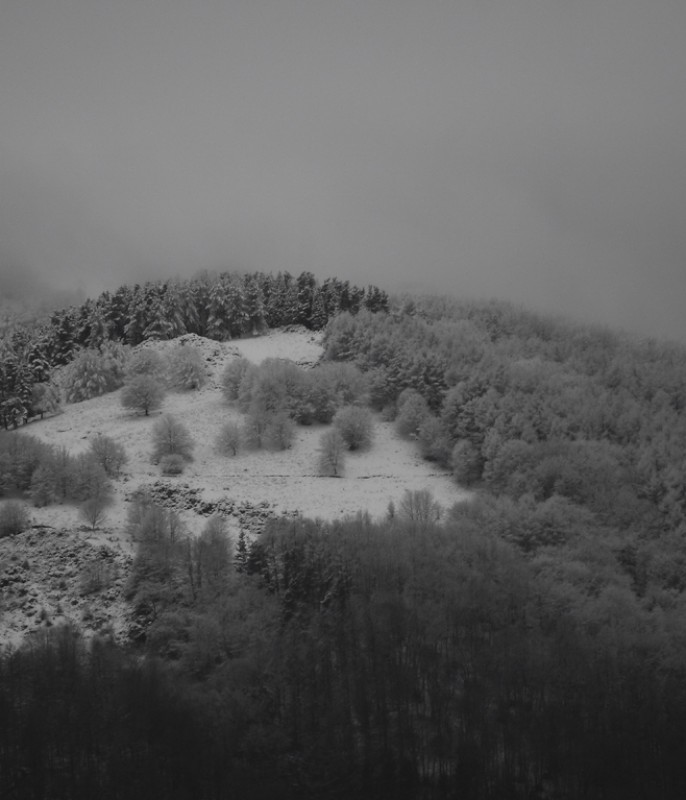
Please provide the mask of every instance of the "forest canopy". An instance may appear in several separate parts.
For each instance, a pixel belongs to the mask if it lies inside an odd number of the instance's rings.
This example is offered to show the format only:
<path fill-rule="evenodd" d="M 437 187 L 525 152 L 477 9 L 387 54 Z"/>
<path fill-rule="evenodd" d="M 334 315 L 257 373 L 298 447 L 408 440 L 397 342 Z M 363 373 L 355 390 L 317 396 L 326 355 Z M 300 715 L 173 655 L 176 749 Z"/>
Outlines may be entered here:
<path fill-rule="evenodd" d="M 686 797 L 686 398 L 686 349 L 541 317 L 510 305 L 415 297 L 390 298 L 373 287 L 358 291 L 337 280 L 318 284 L 306 276 L 246 276 L 194 283 L 125 288 L 80 310 L 56 313 L 45 328 L 15 330 L 3 346 L 6 387 L 48 381 L 53 367 L 75 361 L 80 348 L 104 348 L 118 371 L 117 346 L 190 330 L 220 339 L 257 333 L 265 326 L 297 323 L 324 330 L 325 360 L 307 373 L 275 360 L 258 368 L 236 358 L 222 376 L 224 398 L 247 413 L 280 414 L 299 423 L 324 424 L 342 412 L 367 420 L 368 405 L 394 423 L 398 435 L 415 442 L 419 454 L 472 489 L 472 499 L 441 511 L 428 493 L 411 488 L 382 521 L 364 514 L 334 522 L 293 518 L 274 520 L 260 536 L 231 538 L 222 517 L 211 517 L 199 536 L 190 536 L 175 513 L 141 494 L 131 506 L 128 531 L 139 545 L 127 591 L 137 631 L 126 648 L 102 641 L 88 649 L 71 630 L 57 631 L 0 661 L 0 783 L 14 797 L 252 797 L 467 798 L 574 798 L 616 800 Z M 0 492 L 86 497 L 82 476 L 92 465 L 13 433 L 0 434 Z M 321 476 L 341 475 L 343 429 L 338 442 L 322 443 Z M 4 422 L 13 427 L 16 403 L 30 395 L 4 392 Z M 220 445 L 227 455 L 236 455 L 237 430 L 224 429 Z"/>

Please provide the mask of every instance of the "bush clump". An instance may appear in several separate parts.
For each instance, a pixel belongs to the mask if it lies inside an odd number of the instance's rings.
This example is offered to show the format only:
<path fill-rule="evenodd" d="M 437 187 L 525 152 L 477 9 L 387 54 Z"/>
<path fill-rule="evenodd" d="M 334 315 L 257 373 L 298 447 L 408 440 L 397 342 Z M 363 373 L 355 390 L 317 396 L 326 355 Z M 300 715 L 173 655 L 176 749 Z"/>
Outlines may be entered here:
<path fill-rule="evenodd" d="M 333 422 L 334 426 L 341 435 L 349 451 L 363 450 L 370 447 L 373 439 L 373 418 L 369 409 L 359 406 L 349 406 L 341 409 L 334 415 Z"/>
<path fill-rule="evenodd" d="M 0 504 L 0 538 L 16 535 L 27 529 L 30 523 L 30 519 L 25 504 L 19 501 L 9 500 Z"/>
<path fill-rule="evenodd" d="M 160 464 L 162 475 L 169 476 L 178 475 L 183 473 L 185 465 L 185 461 L 183 457 L 177 454 L 169 454 L 161 457 Z"/>

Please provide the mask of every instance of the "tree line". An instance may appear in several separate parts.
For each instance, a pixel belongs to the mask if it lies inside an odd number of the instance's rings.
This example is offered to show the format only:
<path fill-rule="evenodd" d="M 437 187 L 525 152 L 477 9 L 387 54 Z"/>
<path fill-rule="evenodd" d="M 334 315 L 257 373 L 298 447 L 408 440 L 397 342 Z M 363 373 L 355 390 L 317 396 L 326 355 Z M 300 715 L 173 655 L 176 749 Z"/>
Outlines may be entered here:
<path fill-rule="evenodd" d="M 216 799 L 229 797 L 406 798 L 584 798 L 601 800 L 681 797 L 686 789 L 683 733 L 686 717 L 684 639 L 673 634 L 683 626 L 683 611 L 644 607 L 620 577 L 588 594 L 570 595 L 570 585 L 504 539 L 478 506 L 466 505 L 438 523 L 421 498 L 408 492 L 394 519 L 374 523 L 365 514 L 335 523 L 297 519 L 277 521 L 255 542 L 231 541 L 221 517 L 210 518 L 199 537 L 188 537 L 178 516 L 141 496 L 131 509 L 128 526 L 139 545 L 128 593 L 139 623 L 136 643 L 124 651 L 105 641 L 86 647 L 70 630 L 47 634 L 0 661 L 0 785 L 8 798 L 153 797 Z"/>
<path fill-rule="evenodd" d="M 49 381 L 53 368 L 68 364 L 82 351 L 90 352 L 92 359 L 116 354 L 116 344 L 136 345 L 148 339 L 173 339 L 188 332 L 219 341 L 257 334 L 274 327 L 296 324 L 315 330 L 323 328 L 329 319 L 341 311 L 355 313 L 362 308 L 375 312 L 388 309 L 388 295 L 373 285 L 362 289 L 334 277 L 320 283 L 309 271 L 295 277 L 287 272 L 272 274 L 204 273 L 189 280 L 169 280 L 122 286 L 114 292 L 106 292 L 82 304 L 53 312 L 47 320 L 7 327 L 0 338 L 0 423 L 6 430 L 56 407 L 55 388 Z"/>

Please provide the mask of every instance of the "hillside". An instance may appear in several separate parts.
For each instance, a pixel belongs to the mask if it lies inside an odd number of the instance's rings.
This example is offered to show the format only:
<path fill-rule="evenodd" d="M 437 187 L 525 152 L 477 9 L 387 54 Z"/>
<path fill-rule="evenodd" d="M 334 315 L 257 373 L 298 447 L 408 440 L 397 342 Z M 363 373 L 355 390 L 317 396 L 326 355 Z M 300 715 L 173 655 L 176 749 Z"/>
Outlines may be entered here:
<path fill-rule="evenodd" d="M 204 286 L 154 288 L 121 291 L 128 303 L 117 327 L 94 327 L 103 310 L 111 317 L 114 301 L 52 318 L 48 329 L 12 332 L 0 374 L 5 423 L 18 430 L 0 433 L 0 481 L 4 511 L 13 497 L 49 505 L 30 509 L 34 527 L 0 540 L 5 643 L 14 646 L 31 630 L 41 632 L 0 657 L 0 705 L 9 722 L 0 728 L 0 787 L 7 763 L 10 788 L 30 781 L 30 797 L 166 797 L 181 800 L 226 797 L 416 798 L 640 800 L 686 796 L 682 737 L 686 719 L 686 462 L 686 352 L 683 348 L 548 319 L 505 304 L 403 297 L 376 311 L 373 291 L 348 311 L 317 289 L 329 321 L 312 311 L 305 327 L 292 327 L 303 297 L 290 281 L 257 280 L 275 317 L 286 313 L 288 325 L 254 337 L 239 312 L 225 318 L 244 338 L 198 320 L 195 293 Z M 114 503 L 91 531 L 67 502 L 94 498 L 105 480 L 98 457 L 84 454 L 99 433 L 123 448 L 130 459 L 114 482 Z M 356 425 L 374 430 L 372 448 L 347 452 L 343 477 L 320 477 L 319 454 L 322 433 L 350 434 Z M 152 434 L 165 411 L 183 423 L 194 446 L 191 460 L 181 431 L 173 451 L 184 473 L 172 478 L 151 460 Z M 162 380 L 177 387 L 149 417 L 123 409 L 121 384 L 140 374 L 153 395 Z M 155 311 L 143 328 L 141 308 L 154 310 L 157 294 L 187 316 L 181 336 L 163 336 L 164 320 Z M 51 412 L 49 379 L 69 398 L 90 397 Z M 223 283 L 228 297 L 251 284 L 233 277 Z"/>
<path fill-rule="evenodd" d="M 256 364 L 267 358 L 284 358 L 308 368 L 322 356 L 321 334 L 293 326 L 250 339 L 218 342 L 191 334 L 173 342 L 148 342 L 139 346 L 163 352 L 180 340 L 201 351 L 209 377 L 205 386 L 196 391 L 168 393 L 163 408 L 147 417 L 121 408 L 120 390 L 78 403 L 64 405 L 61 413 L 32 422 L 18 431 L 75 454 L 86 450 L 90 441 L 100 433 L 111 437 L 125 448 L 129 461 L 114 485 L 114 501 L 98 531 L 88 531 L 76 505 L 51 505 L 30 510 L 33 529 L 11 539 L 0 540 L 0 584 L 3 590 L 4 610 L 0 631 L 0 642 L 16 645 L 23 635 L 46 625 L 73 621 L 87 636 L 110 629 L 119 641 L 126 638 L 130 621 L 123 593 L 136 545 L 125 530 L 132 496 L 143 487 L 151 490 L 159 501 L 178 511 L 189 533 L 198 534 L 214 509 L 226 514 L 229 532 L 236 538 L 240 530 L 259 531 L 266 518 L 284 514 L 332 520 L 367 510 L 372 518 L 383 519 L 391 502 L 397 506 L 405 490 L 428 489 L 444 510 L 468 496 L 445 471 L 422 460 L 412 442 L 399 438 L 391 423 L 375 414 L 373 446 L 369 450 L 349 455 L 343 478 L 318 477 L 316 468 L 320 436 L 326 425 L 298 426 L 293 447 L 284 451 L 244 451 L 232 459 L 216 454 L 215 445 L 220 424 L 233 419 L 240 422 L 242 414 L 228 406 L 221 393 L 219 379 L 225 364 L 241 355 Z M 173 414 L 187 426 L 196 444 L 194 459 L 180 477 L 160 477 L 160 468 L 150 462 L 150 434 L 154 422 L 162 412 Z M 103 559 L 109 566 L 98 590 L 83 591 L 87 574 Z"/>

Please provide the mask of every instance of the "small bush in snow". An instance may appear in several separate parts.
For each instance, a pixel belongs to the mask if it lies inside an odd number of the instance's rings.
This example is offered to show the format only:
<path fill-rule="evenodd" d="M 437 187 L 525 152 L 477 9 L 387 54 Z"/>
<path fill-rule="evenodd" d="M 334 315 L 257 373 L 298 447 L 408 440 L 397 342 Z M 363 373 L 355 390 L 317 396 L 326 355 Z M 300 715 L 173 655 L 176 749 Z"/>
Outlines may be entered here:
<path fill-rule="evenodd" d="M 185 462 L 182 456 L 174 454 L 163 456 L 160 462 L 161 471 L 163 475 L 169 476 L 182 474 L 185 466 Z"/>

